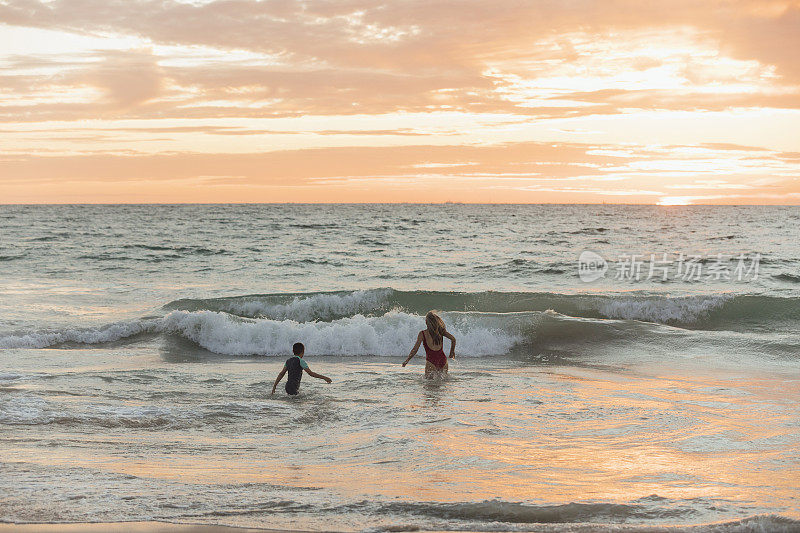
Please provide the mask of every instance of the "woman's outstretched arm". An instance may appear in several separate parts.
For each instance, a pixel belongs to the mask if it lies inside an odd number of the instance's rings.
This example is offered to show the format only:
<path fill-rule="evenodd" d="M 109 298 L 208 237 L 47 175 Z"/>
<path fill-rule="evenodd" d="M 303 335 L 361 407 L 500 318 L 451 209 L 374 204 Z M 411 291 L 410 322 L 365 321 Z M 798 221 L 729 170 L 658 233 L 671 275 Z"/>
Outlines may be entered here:
<path fill-rule="evenodd" d="M 402 364 L 404 368 L 408 362 L 414 357 L 419 349 L 423 339 L 422 337 L 423 333 L 421 330 L 417 338 L 416 342 L 407 358 Z"/>
<path fill-rule="evenodd" d="M 444 332 L 443 336 L 451 340 L 451 348 L 449 357 L 451 358 L 455 358 L 455 352 L 456 340 L 454 336 L 448 332 Z"/>

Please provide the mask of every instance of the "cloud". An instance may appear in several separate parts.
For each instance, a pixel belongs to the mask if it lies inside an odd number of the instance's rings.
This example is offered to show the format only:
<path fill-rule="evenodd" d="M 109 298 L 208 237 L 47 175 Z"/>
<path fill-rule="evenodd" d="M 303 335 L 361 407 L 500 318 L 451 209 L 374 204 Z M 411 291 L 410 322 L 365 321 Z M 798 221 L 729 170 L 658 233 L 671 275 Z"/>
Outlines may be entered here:
<path fill-rule="evenodd" d="M 459 0 L 301 0 L 187 2 L 174 0 L 0 0 L 0 37 L 7 28 L 28 28 L 39 40 L 0 54 L 0 122 L 4 122 L 3 142 L 14 154 L 0 163 L 2 175 L 51 183 L 94 179 L 107 184 L 140 179 L 162 184 L 175 179 L 204 185 L 238 184 L 250 187 L 304 187 L 385 180 L 409 184 L 459 179 L 470 187 L 523 190 L 574 195 L 653 195 L 647 176 L 679 196 L 681 187 L 703 197 L 705 183 L 734 191 L 747 180 L 777 179 L 758 186 L 795 194 L 798 157 L 790 152 L 731 145 L 758 141 L 751 137 L 726 135 L 724 117 L 741 116 L 742 110 L 781 110 L 769 146 L 775 147 L 800 106 L 800 3 L 796 0 L 535 0 Z M 714 112 L 701 145 L 644 147 L 646 130 L 631 121 L 614 127 L 612 119 L 648 116 L 650 129 L 665 128 L 662 118 L 680 121 L 673 111 Z M 414 146 L 282 150 L 259 155 L 256 150 L 338 143 L 367 144 L 414 142 Z M 490 117 L 518 123 L 458 128 L 455 121 L 466 115 L 491 123 Z M 767 124 L 771 117 L 745 117 L 737 124 Z M 460 137 L 484 146 L 435 146 L 453 142 Z M 547 138 L 563 140 L 580 134 L 582 143 L 544 143 Z M 410 121 L 409 115 L 441 118 L 440 123 Z M 543 142 L 497 144 L 499 140 L 532 138 Z M 82 156 L 44 156 L 57 148 Z M 105 129 L 87 121 L 99 119 L 111 124 Z M 202 153 L 229 149 L 248 154 Z M 235 180 L 208 177 L 236 176 Z"/>
<path fill-rule="evenodd" d="M 560 91 L 557 95 L 520 97 L 500 89 L 511 86 L 507 80 L 487 75 L 445 74 L 411 75 L 365 71 L 354 72 L 331 69 L 302 71 L 219 64 L 188 67 L 161 66 L 157 57 L 146 51 L 99 52 L 88 65 L 85 59 L 56 75 L 13 74 L 0 76 L 0 88 L 18 99 L 18 104 L 12 97 L 0 110 L 0 122 L 67 120 L 111 115 L 139 119 L 167 118 L 278 117 L 309 115 L 385 114 L 399 112 L 457 111 L 475 113 L 511 114 L 533 118 L 560 118 L 623 113 L 633 109 L 700 110 L 715 111 L 744 107 L 800 108 L 800 89 L 780 89 L 771 93 L 750 92 L 716 93 L 689 88 L 667 89 L 605 89 L 589 91 Z M 49 101 L 46 95 L 89 88 L 99 95 L 71 101 Z"/>
<path fill-rule="evenodd" d="M 343 115 L 448 110 L 475 113 L 506 113 L 543 119 L 626 113 L 633 109 L 718 110 L 745 107 L 799 108 L 800 100 L 800 67 L 794 51 L 800 47 L 800 9 L 796 2 L 775 0 L 767 7 L 754 0 L 673 0 L 669 2 L 614 0 L 538 1 L 534 2 L 467 0 L 458 3 L 424 0 L 268 1 L 221 0 L 199 4 L 165 0 L 5 0 L 0 3 L 0 21 L 13 25 L 71 32 L 100 39 L 122 36 L 141 40 L 139 49 L 85 51 L 73 57 L 14 54 L 4 59 L 10 73 L 0 75 L 0 88 L 12 97 L 0 110 L 1 121 L 73 120 L 98 116 L 137 118 L 288 117 L 306 115 Z M 72 92 L 77 96 L 48 103 L 46 94 Z"/>
<path fill-rule="evenodd" d="M 557 98 L 581 102 L 588 102 L 594 104 L 603 104 L 612 108 L 617 112 L 626 109 L 699 111 L 718 111 L 735 108 L 758 107 L 790 109 L 800 109 L 800 90 L 782 94 L 754 94 L 748 93 L 712 94 L 687 90 L 659 90 L 645 89 L 639 90 L 608 89 L 602 90 L 562 94 Z"/>
<path fill-rule="evenodd" d="M 104 51 L 101 63 L 87 69 L 78 71 L 70 81 L 75 84 L 84 84 L 99 88 L 104 92 L 104 97 L 112 106 L 125 109 L 140 105 L 155 99 L 161 95 L 164 86 L 165 78 L 156 58 L 150 51 L 133 51 Z"/>
<path fill-rule="evenodd" d="M 7 0 L 0 4 L 0 19 L 9 24 L 88 33 L 104 32 L 137 35 L 157 43 L 210 46 L 233 49 L 245 49 L 280 55 L 295 61 L 325 62 L 329 65 L 416 71 L 440 67 L 471 70 L 489 58 L 520 52 L 524 46 L 550 35 L 583 30 L 598 32 L 633 28 L 691 26 L 713 35 L 740 57 L 776 65 L 788 75 L 799 73 L 792 52 L 797 49 L 800 8 L 796 1 L 728 0 L 578 0 L 570 2 L 498 0 L 488 3 L 483 0 L 463 0 L 457 3 L 441 0 L 398 0 L 390 3 L 373 0 L 324 0 L 251 2 L 240 0 L 227 0 L 197 4 L 156 0 Z"/>
<path fill-rule="evenodd" d="M 670 145 L 666 146 L 599 145 L 588 143 L 555 143 L 522 142 L 493 145 L 418 145 L 379 147 L 340 147 L 292 150 L 244 154 L 207 153 L 131 154 L 122 156 L 101 153 L 71 156 L 51 156 L 19 153 L 9 160 L 0 161 L 0 174 L 20 180 L 129 180 L 145 176 L 151 180 L 188 179 L 211 175 L 236 175 L 253 184 L 296 184 L 318 179 L 416 178 L 446 174 L 454 178 L 473 179 L 501 178 L 509 182 L 532 179 L 551 181 L 620 181 L 625 179 L 646 177 L 648 169 L 667 175 L 719 173 L 707 183 L 720 184 L 742 176 L 751 182 L 756 175 L 767 179 L 782 170 L 784 178 L 800 178 L 800 162 L 796 153 L 783 153 L 752 147 Z M 703 183 L 703 177 L 685 183 Z M 671 180 L 664 182 L 680 186 L 680 181 Z M 703 167 L 700 172 L 692 171 L 693 166 Z"/>

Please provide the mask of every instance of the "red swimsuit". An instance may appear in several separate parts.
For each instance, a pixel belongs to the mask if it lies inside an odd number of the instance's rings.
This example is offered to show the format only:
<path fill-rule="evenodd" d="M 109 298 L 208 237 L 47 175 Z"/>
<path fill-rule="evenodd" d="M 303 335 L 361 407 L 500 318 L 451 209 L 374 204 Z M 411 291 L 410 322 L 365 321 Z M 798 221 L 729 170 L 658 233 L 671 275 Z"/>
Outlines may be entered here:
<path fill-rule="evenodd" d="M 442 370 L 447 364 L 447 359 L 443 350 L 443 344 L 438 350 L 434 350 L 429 347 L 426 340 L 425 334 L 423 331 L 423 345 L 425 349 L 426 353 L 426 360 L 432 363 L 438 370 Z"/>

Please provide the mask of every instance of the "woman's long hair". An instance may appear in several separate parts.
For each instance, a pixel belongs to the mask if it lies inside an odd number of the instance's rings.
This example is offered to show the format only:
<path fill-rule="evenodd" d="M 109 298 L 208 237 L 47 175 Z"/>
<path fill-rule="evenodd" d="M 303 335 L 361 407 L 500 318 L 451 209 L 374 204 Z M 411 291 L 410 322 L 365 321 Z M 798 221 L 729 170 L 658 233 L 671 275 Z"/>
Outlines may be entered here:
<path fill-rule="evenodd" d="M 429 311 L 425 317 L 426 324 L 428 333 L 429 333 L 434 344 L 438 345 L 442 343 L 443 336 L 446 332 L 446 328 L 442 319 L 433 311 Z"/>

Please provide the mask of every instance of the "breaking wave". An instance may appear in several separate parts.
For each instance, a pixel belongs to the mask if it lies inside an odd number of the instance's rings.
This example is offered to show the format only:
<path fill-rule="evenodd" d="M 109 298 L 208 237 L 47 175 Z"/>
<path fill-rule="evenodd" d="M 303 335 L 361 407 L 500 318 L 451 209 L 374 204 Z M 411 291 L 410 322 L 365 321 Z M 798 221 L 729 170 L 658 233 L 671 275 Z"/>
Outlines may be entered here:
<path fill-rule="evenodd" d="M 94 327 L 12 332 L 0 337 L 0 348 L 46 348 L 136 341 L 138 336 L 157 335 L 179 337 L 213 353 L 234 356 L 283 354 L 298 339 L 314 347 L 312 353 L 324 355 L 368 355 L 395 356 L 408 354 L 409 343 L 424 326 L 423 314 L 433 308 L 440 309 L 449 329 L 458 338 L 457 354 L 468 356 L 504 355 L 557 345 L 611 341 L 648 342 L 669 337 L 671 342 L 696 330 L 715 330 L 716 342 L 750 346 L 780 354 L 798 348 L 794 337 L 767 339 L 753 332 L 753 324 L 766 326 L 783 320 L 795 325 L 800 317 L 800 307 L 794 298 L 718 295 L 677 297 L 560 295 L 543 293 L 459 293 L 407 292 L 379 289 L 363 291 L 307 294 L 258 295 L 202 300 L 180 300 L 166 304 L 163 316 L 122 321 Z M 751 333 L 745 340 L 737 332 L 737 325 Z"/>
<path fill-rule="evenodd" d="M 318 320 L 328 321 L 360 314 L 375 316 L 395 309 L 421 316 L 429 310 L 505 313 L 553 310 L 564 315 L 587 318 L 605 318 L 647 321 L 696 329 L 729 329 L 734 321 L 800 320 L 800 303 L 799 299 L 752 295 L 718 294 L 676 297 L 641 295 L 569 295 L 549 293 L 523 293 L 480 292 L 472 293 L 413 291 L 399 291 L 384 288 L 379 289 L 343 292 L 251 295 L 211 299 L 182 299 L 167 304 L 164 309 L 195 311 L 203 310 L 222 311 L 239 316 L 253 318 L 288 319 L 302 322 Z"/>
<path fill-rule="evenodd" d="M 388 310 L 387 304 L 393 291 L 389 288 L 348 292 L 319 293 L 298 295 L 257 295 L 212 299 L 184 299 L 166 304 L 165 309 L 196 311 L 204 310 L 219 311 L 246 317 L 262 317 L 281 320 L 285 319 L 303 322 L 315 320 L 330 320 L 360 314 L 365 314 L 382 309 Z"/>
<path fill-rule="evenodd" d="M 54 332 L 30 333 L 0 337 L 0 348 L 40 348 L 68 344 L 97 344 L 117 341 L 140 333 L 152 333 L 178 335 L 212 352 L 225 355 L 277 355 L 287 353 L 287 348 L 299 339 L 314 347 L 314 353 L 329 355 L 401 355 L 408 352 L 409 340 L 414 338 L 421 329 L 422 318 L 398 311 L 391 311 L 381 316 L 371 317 L 360 315 L 338 319 L 330 322 L 259 319 L 244 318 L 218 311 L 172 311 L 162 318 L 121 322 L 97 328 L 71 329 Z M 508 353 L 512 347 L 522 341 L 522 336 L 512 332 L 515 326 L 519 329 L 526 325 L 525 317 L 519 317 L 515 324 L 502 315 L 468 316 L 448 316 L 453 334 L 458 337 L 459 354 L 478 356 Z"/>
<path fill-rule="evenodd" d="M 703 524 L 674 525 L 695 519 L 707 511 L 713 511 L 720 505 L 720 501 L 700 498 L 688 500 L 673 500 L 652 495 L 627 503 L 598 502 L 594 503 L 572 503 L 552 505 L 535 505 L 495 500 L 480 502 L 426 503 L 400 502 L 380 505 L 380 513 L 409 517 L 424 517 L 430 523 L 418 529 L 425 530 L 461 529 L 486 530 L 486 524 L 492 524 L 491 531 L 530 531 L 530 526 L 535 526 L 535 531 L 584 533 L 609 531 L 647 533 L 685 532 L 700 533 L 739 533 L 768 531 L 778 533 L 797 532 L 800 528 L 800 521 L 777 515 L 760 515 L 734 520 Z M 653 521 L 672 525 L 651 526 L 641 524 Z M 396 528 L 392 531 L 416 530 Z"/>

